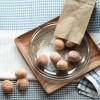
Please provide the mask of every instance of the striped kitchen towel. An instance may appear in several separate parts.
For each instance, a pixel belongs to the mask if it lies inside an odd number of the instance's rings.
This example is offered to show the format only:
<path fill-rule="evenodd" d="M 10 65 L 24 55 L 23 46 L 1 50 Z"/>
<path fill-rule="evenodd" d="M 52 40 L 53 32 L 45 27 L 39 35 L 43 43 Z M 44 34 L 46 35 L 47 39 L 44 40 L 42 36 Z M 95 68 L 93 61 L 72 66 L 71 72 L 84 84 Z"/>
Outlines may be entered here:
<path fill-rule="evenodd" d="M 100 96 L 100 66 L 97 67 L 97 68 L 86 75 L 85 76 L 85 77 L 81 79 L 78 85 L 79 93 L 90 97 L 97 98 L 95 97 Z M 100 33 L 92 33 L 90 34 L 94 41 L 98 47 L 99 49 L 100 47 Z"/>
<path fill-rule="evenodd" d="M 100 96 L 100 67 L 97 68 L 89 73 L 82 79 L 80 81 L 78 85 L 79 93 L 81 94 L 95 98 L 98 96 Z"/>

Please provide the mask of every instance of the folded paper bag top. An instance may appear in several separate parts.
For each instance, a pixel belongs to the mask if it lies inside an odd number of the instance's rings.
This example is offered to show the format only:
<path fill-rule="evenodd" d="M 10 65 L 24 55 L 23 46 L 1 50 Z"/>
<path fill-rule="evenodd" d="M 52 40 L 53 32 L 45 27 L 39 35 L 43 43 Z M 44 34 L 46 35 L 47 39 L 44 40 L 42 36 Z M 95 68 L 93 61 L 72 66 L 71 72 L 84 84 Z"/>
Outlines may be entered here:
<path fill-rule="evenodd" d="M 91 16 L 96 2 L 96 0 L 65 0 L 64 6 L 59 19 L 57 26 L 55 30 L 55 37 L 58 37 L 63 39 L 68 40 L 74 43 L 79 44 L 80 44 L 83 38 L 87 27 Z"/>

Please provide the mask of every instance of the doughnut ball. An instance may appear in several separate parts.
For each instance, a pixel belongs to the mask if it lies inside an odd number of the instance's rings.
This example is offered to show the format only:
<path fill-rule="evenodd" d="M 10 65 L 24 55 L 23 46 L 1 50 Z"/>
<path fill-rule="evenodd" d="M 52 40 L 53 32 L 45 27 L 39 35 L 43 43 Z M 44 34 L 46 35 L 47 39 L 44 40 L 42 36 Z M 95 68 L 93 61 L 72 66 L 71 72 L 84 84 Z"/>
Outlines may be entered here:
<path fill-rule="evenodd" d="M 4 93 L 11 93 L 13 90 L 13 83 L 12 82 L 8 80 L 4 80 L 2 83 L 1 87 L 2 87 Z"/>
<path fill-rule="evenodd" d="M 75 62 L 77 62 L 81 60 L 81 56 L 78 52 L 73 50 L 74 51 L 70 51 L 68 54 L 68 61 Z"/>
<path fill-rule="evenodd" d="M 64 41 L 61 39 L 57 39 L 59 38 L 55 39 L 55 44 L 54 45 L 56 50 L 63 50 L 65 46 Z"/>
<path fill-rule="evenodd" d="M 66 47 L 69 48 L 76 46 L 75 45 L 75 43 L 68 41 L 66 41 L 65 44 Z"/>
<path fill-rule="evenodd" d="M 21 68 L 19 68 L 15 73 L 17 79 L 21 79 L 26 77 L 27 74 L 26 73 L 25 69 Z"/>
<path fill-rule="evenodd" d="M 18 79 L 16 85 L 18 89 L 18 90 L 23 91 L 27 89 L 29 84 L 28 80 L 25 78 L 21 79 Z"/>
<path fill-rule="evenodd" d="M 47 65 L 48 61 L 48 56 L 47 56 L 43 54 L 44 55 L 38 55 L 36 59 L 37 63 L 39 64 L 37 65 L 43 66 Z"/>
<path fill-rule="evenodd" d="M 50 56 L 50 59 L 55 63 L 57 63 L 61 58 L 60 54 L 56 52 L 52 52 Z"/>
<path fill-rule="evenodd" d="M 58 70 L 64 71 L 64 70 L 68 69 L 68 62 L 64 60 L 60 59 L 62 60 L 60 60 L 57 62 L 57 66 Z"/>

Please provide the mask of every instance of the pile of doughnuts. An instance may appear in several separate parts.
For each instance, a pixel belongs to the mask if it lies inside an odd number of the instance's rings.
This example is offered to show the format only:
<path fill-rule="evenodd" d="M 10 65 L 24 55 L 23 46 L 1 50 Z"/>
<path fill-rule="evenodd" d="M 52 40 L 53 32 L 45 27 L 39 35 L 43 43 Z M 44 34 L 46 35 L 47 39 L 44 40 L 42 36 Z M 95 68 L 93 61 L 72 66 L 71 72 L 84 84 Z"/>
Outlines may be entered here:
<path fill-rule="evenodd" d="M 17 81 L 16 83 L 16 87 L 17 87 L 19 91 L 24 91 L 28 88 L 28 84 L 29 84 L 28 80 L 26 76 L 27 76 L 27 74 L 25 70 L 26 69 L 19 68 L 21 69 L 18 69 L 15 73 Z M 14 85 L 12 81 L 8 80 L 4 80 L 2 83 L 1 87 L 4 93 L 9 94 L 7 93 L 12 93 L 14 88 Z"/>
<path fill-rule="evenodd" d="M 51 61 L 55 64 L 56 64 L 57 71 L 58 70 L 63 71 L 68 69 L 69 65 L 69 63 L 75 63 L 80 61 L 81 60 L 81 56 L 80 53 L 72 49 L 67 53 L 66 52 L 65 57 L 62 57 L 59 53 L 59 51 L 66 49 L 66 50 L 70 48 L 73 48 L 76 44 L 69 41 L 66 41 L 60 38 L 56 38 L 54 44 L 54 49 L 55 47 L 56 51 L 52 52 L 50 56 L 49 57 L 48 59 L 48 57 L 46 54 L 42 54 L 37 56 L 36 59 L 37 64 L 40 66 L 46 66 L 48 64 L 48 60 L 50 58 Z"/>

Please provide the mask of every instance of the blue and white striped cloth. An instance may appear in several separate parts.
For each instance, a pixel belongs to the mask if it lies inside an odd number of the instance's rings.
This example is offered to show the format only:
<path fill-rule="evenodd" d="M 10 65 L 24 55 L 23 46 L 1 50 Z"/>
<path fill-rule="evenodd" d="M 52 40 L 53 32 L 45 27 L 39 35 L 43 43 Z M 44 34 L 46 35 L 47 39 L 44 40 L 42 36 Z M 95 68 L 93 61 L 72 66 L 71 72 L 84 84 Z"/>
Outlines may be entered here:
<path fill-rule="evenodd" d="M 81 79 L 78 85 L 79 93 L 87 96 L 95 98 L 95 97 L 100 96 L 100 66 L 97 67 L 97 68 L 86 75 L 85 76 L 83 79 Z M 91 35 L 98 47 L 99 49 L 100 47 L 100 33 L 93 33 L 89 34 Z"/>
<path fill-rule="evenodd" d="M 97 68 L 89 73 L 82 79 L 80 81 L 78 85 L 79 93 L 81 94 L 95 98 L 95 97 L 100 96 L 100 67 Z"/>

